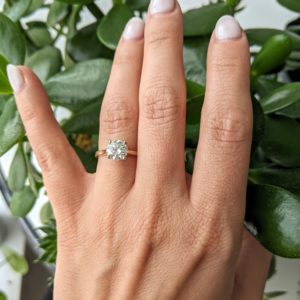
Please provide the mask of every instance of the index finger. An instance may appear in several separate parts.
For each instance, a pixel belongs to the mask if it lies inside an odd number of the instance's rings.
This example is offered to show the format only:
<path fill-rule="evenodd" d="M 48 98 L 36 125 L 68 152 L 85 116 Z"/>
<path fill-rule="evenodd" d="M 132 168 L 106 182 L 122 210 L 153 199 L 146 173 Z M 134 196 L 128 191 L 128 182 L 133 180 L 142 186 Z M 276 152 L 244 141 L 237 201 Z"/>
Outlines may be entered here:
<path fill-rule="evenodd" d="M 9 65 L 7 71 L 11 84 L 13 88 L 17 106 L 29 140 L 42 171 L 45 185 L 55 211 L 57 204 L 64 207 L 67 204 L 60 200 L 66 198 L 74 204 L 75 199 L 81 198 L 79 194 L 84 190 L 79 183 L 83 182 L 86 178 L 87 174 L 81 162 L 69 143 L 54 116 L 46 93 L 40 81 L 34 73 L 26 67 Z M 73 188 L 78 186 L 78 190 Z"/>

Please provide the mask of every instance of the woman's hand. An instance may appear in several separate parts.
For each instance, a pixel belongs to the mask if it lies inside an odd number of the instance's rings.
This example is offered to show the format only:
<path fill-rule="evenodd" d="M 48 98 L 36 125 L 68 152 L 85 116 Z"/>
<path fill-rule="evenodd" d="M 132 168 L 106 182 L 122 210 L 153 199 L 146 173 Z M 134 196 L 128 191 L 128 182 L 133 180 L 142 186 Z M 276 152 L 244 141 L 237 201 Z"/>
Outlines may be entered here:
<path fill-rule="evenodd" d="M 45 92 L 40 82 L 30 70 L 24 67 L 8 66 L 8 73 L 15 92 L 18 107 L 29 139 L 42 170 L 46 188 L 53 206 L 58 228 L 58 252 L 55 282 L 55 300 L 134 299 L 244 299 L 257 299 L 261 297 L 270 255 L 263 252 L 255 269 L 249 267 L 249 251 L 241 250 L 247 177 L 252 133 L 252 108 L 249 90 L 249 53 L 247 39 L 237 22 L 231 16 L 223 17 L 218 23 L 211 39 L 207 62 L 207 84 L 205 101 L 201 116 L 201 134 L 192 178 L 185 173 L 184 159 L 186 96 L 182 54 L 183 38 L 182 14 L 178 4 L 173 0 L 152 0 L 144 31 L 144 21 L 134 18 L 129 22 L 117 49 L 110 79 L 101 109 L 99 149 L 105 148 L 108 140 L 126 139 L 130 150 L 138 150 L 138 157 L 129 156 L 126 161 L 113 161 L 101 156 L 96 174 L 88 174 L 68 142 L 54 117 Z M 244 277 L 258 283 L 249 287 L 242 281 Z"/>

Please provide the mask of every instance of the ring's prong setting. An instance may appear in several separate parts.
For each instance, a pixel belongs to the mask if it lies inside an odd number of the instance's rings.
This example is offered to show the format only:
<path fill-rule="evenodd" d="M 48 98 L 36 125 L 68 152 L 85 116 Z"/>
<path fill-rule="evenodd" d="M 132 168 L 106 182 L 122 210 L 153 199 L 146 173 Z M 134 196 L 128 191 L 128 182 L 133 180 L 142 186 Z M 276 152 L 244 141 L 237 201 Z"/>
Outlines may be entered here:
<path fill-rule="evenodd" d="M 127 143 L 123 140 L 109 140 L 109 144 L 107 145 L 106 152 L 107 158 L 113 160 L 126 160 L 128 153 L 128 147 Z"/>

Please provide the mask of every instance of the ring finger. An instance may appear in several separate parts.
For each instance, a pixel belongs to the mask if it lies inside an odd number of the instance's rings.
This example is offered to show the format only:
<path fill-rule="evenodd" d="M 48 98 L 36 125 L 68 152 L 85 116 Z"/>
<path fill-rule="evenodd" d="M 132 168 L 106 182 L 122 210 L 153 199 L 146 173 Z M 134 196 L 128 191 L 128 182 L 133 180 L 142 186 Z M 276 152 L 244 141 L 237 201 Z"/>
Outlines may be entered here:
<path fill-rule="evenodd" d="M 135 17 L 130 20 L 127 25 L 117 48 L 110 78 L 102 105 L 100 117 L 99 149 L 106 149 L 110 140 L 123 140 L 127 142 L 128 150 L 136 150 L 137 144 L 138 106 L 138 98 L 143 56 L 143 48 L 144 24 L 143 20 Z M 97 173 L 97 179 L 105 181 L 104 186 L 109 190 L 119 191 L 124 195 L 124 188 L 127 189 L 134 181 L 136 165 L 136 157 L 129 155 L 126 161 L 117 160 L 113 161 L 104 156 L 99 158 Z M 122 189 L 111 189 L 111 184 L 118 187 L 122 186 Z M 113 158 L 118 159 L 118 157 Z"/>

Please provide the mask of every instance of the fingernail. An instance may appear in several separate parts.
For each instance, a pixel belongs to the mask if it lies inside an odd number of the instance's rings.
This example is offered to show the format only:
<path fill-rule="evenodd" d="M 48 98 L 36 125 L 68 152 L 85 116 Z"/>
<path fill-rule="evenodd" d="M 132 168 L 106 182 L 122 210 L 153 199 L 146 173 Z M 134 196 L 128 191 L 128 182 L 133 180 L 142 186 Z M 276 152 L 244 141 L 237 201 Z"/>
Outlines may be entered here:
<path fill-rule="evenodd" d="M 17 66 L 10 64 L 8 65 L 7 66 L 7 75 L 10 83 L 14 91 L 15 92 L 16 92 L 20 91 L 25 82 L 24 79 L 23 75 L 21 71 Z"/>
<path fill-rule="evenodd" d="M 150 7 L 150 13 L 153 14 L 165 13 L 169 12 L 173 10 L 175 6 L 175 0 L 151 0 Z"/>
<path fill-rule="evenodd" d="M 144 34 L 144 21 L 141 19 L 137 17 L 132 17 L 128 22 L 124 30 L 123 34 L 123 38 L 127 40 L 130 40 L 143 38 Z"/>
<path fill-rule="evenodd" d="M 242 35 L 242 30 L 237 20 L 231 16 L 227 15 L 222 17 L 218 20 L 218 21 L 215 28 L 215 34 L 217 38 L 217 39 L 222 40 L 239 39 Z"/>

